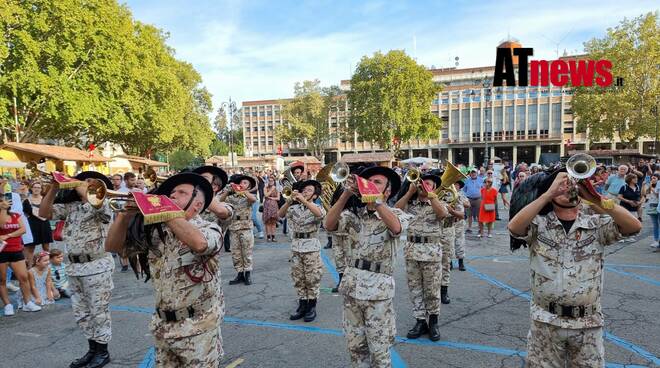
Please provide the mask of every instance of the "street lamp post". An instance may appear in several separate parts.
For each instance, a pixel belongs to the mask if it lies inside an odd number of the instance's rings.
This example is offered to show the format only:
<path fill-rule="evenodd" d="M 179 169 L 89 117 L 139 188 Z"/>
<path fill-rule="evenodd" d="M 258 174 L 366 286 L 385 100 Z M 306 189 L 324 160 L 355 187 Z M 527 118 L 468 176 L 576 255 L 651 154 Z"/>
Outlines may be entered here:
<path fill-rule="evenodd" d="M 483 88 L 485 89 L 486 95 L 485 127 L 486 132 L 489 133 L 489 127 L 492 135 L 492 128 L 490 124 L 490 120 L 488 116 L 489 108 L 489 104 L 491 101 L 491 95 L 492 93 L 490 81 L 487 78 L 483 83 Z M 486 133 L 485 137 L 484 167 L 487 168 L 489 163 L 489 145 L 488 147 L 489 135 Z"/>
<path fill-rule="evenodd" d="M 229 153 L 231 160 L 231 164 L 232 168 L 234 167 L 233 140 L 233 120 L 236 115 L 237 107 L 235 101 L 232 101 L 231 96 L 228 102 L 221 102 L 221 109 L 226 109 L 229 117 L 228 122 L 229 143 L 230 147 L 229 149 Z"/>

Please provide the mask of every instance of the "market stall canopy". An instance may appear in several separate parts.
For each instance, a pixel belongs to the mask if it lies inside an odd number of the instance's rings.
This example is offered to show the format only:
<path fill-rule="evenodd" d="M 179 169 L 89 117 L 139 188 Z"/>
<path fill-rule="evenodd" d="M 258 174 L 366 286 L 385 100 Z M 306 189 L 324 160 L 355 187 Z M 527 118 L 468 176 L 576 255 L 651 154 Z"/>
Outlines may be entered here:
<path fill-rule="evenodd" d="M 114 158 L 123 158 L 131 162 L 133 162 L 152 167 L 165 167 L 169 166 L 168 163 L 154 160 L 138 156 L 126 155 L 116 155 L 118 156 L 114 156 Z"/>
<path fill-rule="evenodd" d="M 394 160 L 392 153 L 387 152 L 378 152 L 374 153 L 360 153 L 346 154 L 342 155 L 340 161 L 348 164 L 355 163 L 386 163 L 389 167 Z"/>
<path fill-rule="evenodd" d="M 72 147 L 27 143 L 6 142 L 2 146 L 2 148 L 30 153 L 63 161 L 88 162 L 107 162 L 112 160 L 110 158 L 106 158 L 95 153 Z"/>
<path fill-rule="evenodd" d="M 24 168 L 26 167 L 26 163 L 19 161 L 0 160 L 0 167 L 3 168 Z"/>
<path fill-rule="evenodd" d="M 429 158 L 423 157 L 414 157 L 416 158 L 412 158 L 401 161 L 402 163 L 407 164 L 414 164 L 419 165 L 436 163 L 439 161 L 436 159 Z"/>

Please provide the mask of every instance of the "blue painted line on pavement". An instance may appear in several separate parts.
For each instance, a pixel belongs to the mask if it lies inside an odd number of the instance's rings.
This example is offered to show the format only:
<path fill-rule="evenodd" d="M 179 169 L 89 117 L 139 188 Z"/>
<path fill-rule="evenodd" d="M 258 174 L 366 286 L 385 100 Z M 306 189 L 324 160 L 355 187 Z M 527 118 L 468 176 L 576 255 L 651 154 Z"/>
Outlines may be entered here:
<path fill-rule="evenodd" d="M 405 362 L 402 358 L 394 348 L 390 348 L 390 353 L 391 357 L 392 367 L 407 368 L 407 364 Z"/>
<path fill-rule="evenodd" d="M 640 356 L 649 361 L 657 365 L 660 365 L 660 359 L 641 347 L 631 343 L 609 332 L 605 332 L 605 338 L 617 345 Z M 491 277 L 477 271 L 471 267 L 466 267 L 468 271 L 474 274 L 478 277 L 494 285 L 504 289 L 510 292 L 514 295 L 519 296 L 530 301 L 530 294 L 517 289 Z"/>
<path fill-rule="evenodd" d="M 641 275 L 624 271 L 615 268 L 611 266 L 605 266 L 606 270 L 625 276 L 631 277 L 643 282 L 651 284 L 655 286 L 660 286 L 660 281 Z"/>
<path fill-rule="evenodd" d="M 327 255 L 324 249 L 321 249 L 320 254 L 323 262 L 325 266 L 328 270 L 336 283 L 339 282 L 339 275 L 337 271 L 329 257 Z"/>
<path fill-rule="evenodd" d="M 522 351 L 496 347 L 474 344 L 456 342 L 446 341 L 439 341 L 435 342 L 424 339 L 410 339 L 402 337 L 396 337 L 397 342 L 423 346 L 438 346 L 452 349 L 465 350 L 509 356 L 518 356 L 522 357 L 526 356 L 526 352 Z"/>
<path fill-rule="evenodd" d="M 485 260 L 496 259 L 516 261 L 527 261 L 530 259 L 527 257 L 508 255 L 499 255 L 501 256 L 494 255 L 491 256 L 467 256 L 466 258 L 469 260 Z M 656 265 L 632 264 L 623 264 L 619 263 L 605 262 L 606 266 L 620 267 L 629 268 L 656 269 L 660 270 L 660 266 Z"/>
<path fill-rule="evenodd" d="M 265 327 L 281 329 L 293 331 L 306 332 L 325 334 L 337 336 L 343 336 L 343 332 L 340 330 L 323 328 L 319 327 L 303 325 L 289 324 L 274 322 L 241 319 L 232 317 L 225 317 L 224 320 L 225 323 L 230 323 L 234 324 L 247 325 L 259 327 Z"/>
<path fill-rule="evenodd" d="M 154 366 L 155 366 L 155 357 L 156 359 L 155 353 L 155 349 L 156 348 L 152 347 L 147 351 L 147 353 L 142 361 L 139 365 L 138 368 L 150 368 Z"/>

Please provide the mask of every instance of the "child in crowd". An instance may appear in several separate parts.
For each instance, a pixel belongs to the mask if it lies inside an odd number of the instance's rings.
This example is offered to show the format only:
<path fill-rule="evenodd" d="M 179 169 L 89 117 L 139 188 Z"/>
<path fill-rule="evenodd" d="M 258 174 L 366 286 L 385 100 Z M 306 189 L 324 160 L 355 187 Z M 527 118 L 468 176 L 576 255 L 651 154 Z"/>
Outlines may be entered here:
<path fill-rule="evenodd" d="M 59 293 L 54 286 L 51 278 L 49 265 L 50 261 L 49 252 L 42 251 L 34 256 L 33 267 L 28 271 L 28 275 L 33 301 L 38 305 L 43 306 L 54 303 L 54 299 L 59 299 Z M 23 307 L 19 304 L 19 308 Z"/>
<path fill-rule="evenodd" d="M 50 253 L 50 265 L 51 277 L 54 282 L 55 289 L 59 292 L 60 296 L 66 298 L 71 298 L 71 292 L 67 289 L 69 288 L 68 279 L 67 275 L 65 270 L 66 266 L 64 262 L 64 256 L 63 252 L 59 249 L 53 249 Z"/>

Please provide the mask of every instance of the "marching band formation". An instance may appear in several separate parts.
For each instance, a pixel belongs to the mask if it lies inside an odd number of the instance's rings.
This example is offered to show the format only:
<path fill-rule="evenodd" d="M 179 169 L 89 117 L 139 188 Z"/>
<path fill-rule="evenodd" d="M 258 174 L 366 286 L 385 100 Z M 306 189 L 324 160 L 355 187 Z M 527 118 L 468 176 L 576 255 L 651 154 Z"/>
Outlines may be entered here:
<path fill-rule="evenodd" d="M 255 179 L 246 175 L 229 176 L 219 167 L 206 166 L 154 181 L 160 184 L 145 197 L 125 198 L 123 207 L 113 205 L 110 180 L 97 172 L 84 172 L 75 177 L 77 185 L 63 190 L 64 181 L 53 181 L 39 208 L 39 217 L 66 220 L 64 239 L 67 243 L 74 318 L 90 344 L 86 354 L 72 362 L 70 367 L 101 367 L 109 362 L 108 344 L 111 338 L 110 302 L 114 263 L 109 251 L 128 257 L 135 272 L 153 280 L 155 311 L 150 327 L 156 342 L 157 367 L 218 367 L 223 353 L 221 325 L 225 312 L 219 260 L 226 228 L 230 231 L 232 261 L 237 275 L 228 284 L 252 284 L 254 236 L 252 230 L 251 209 L 256 197 L 249 192 L 257 185 Z M 452 258 L 459 259 L 459 270 L 465 271 L 465 209 L 471 202 L 462 192 L 464 175 L 450 163 L 445 169 L 423 173 L 410 169 L 403 180 L 394 170 L 384 167 L 357 167 L 339 163 L 325 167 L 314 179 L 301 180 L 304 167 L 296 162 L 284 173 L 282 195 L 287 199 L 276 215 L 287 220 L 291 235 L 291 278 L 299 303 L 289 319 L 310 322 L 316 319 L 322 269 L 318 235 L 321 225 L 331 237 L 340 281 L 335 290 L 343 296 L 343 325 L 352 367 L 391 367 L 390 349 L 395 339 L 394 282 L 395 255 L 402 239 L 409 296 L 414 307 L 410 314 L 416 322 L 406 334 L 411 340 L 426 335 L 434 342 L 442 337 L 438 322 L 442 304 L 448 304 Z M 604 246 L 641 230 L 641 223 L 628 211 L 596 194 L 590 184 L 591 161 L 580 157 L 562 166 L 531 176 L 515 189 L 511 201 L 510 233 L 512 250 L 529 246 L 531 277 L 531 318 L 527 361 L 528 367 L 604 367 L 601 299 Z"/>

